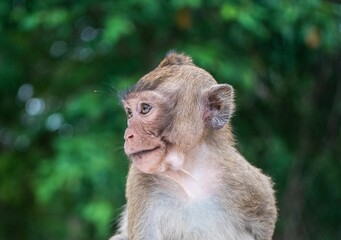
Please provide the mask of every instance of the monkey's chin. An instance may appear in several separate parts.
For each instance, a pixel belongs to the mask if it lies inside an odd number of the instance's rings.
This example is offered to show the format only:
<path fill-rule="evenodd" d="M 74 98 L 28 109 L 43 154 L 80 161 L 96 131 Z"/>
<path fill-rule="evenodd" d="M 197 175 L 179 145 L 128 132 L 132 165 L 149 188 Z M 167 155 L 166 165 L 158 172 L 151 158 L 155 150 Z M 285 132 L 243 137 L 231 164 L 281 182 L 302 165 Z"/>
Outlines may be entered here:
<path fill-rule="evenodd" d="M 160 171 L 162 160 L 164 156 L 164 152 L 162 148 L 160 147 L 155 147 L 154 149 L 141 151 L 130 155 L 129 157 L 132 161 L 134 166 L 140 170 L 142 172 L 150 174 Z"/>

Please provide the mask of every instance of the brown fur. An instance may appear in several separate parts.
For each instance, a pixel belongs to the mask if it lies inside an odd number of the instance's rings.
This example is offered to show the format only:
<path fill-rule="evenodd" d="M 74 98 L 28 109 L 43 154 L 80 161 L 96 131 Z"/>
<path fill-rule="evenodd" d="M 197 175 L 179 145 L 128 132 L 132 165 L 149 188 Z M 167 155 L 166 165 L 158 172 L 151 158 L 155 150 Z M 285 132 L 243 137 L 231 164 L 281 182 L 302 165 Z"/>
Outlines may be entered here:
<path fill-rule="evenodd" d="M 120 228 L 117 234 L 110 239 L 115 240 L 160 240 L 183 239 L 194 240 L 245 239 L 268 240 L 272 238 L 277 215 L 271 180 L 258 169 L 249 164 L 236 150 L 229 120 L 234 113 L 234 90 L 229 84 L 217 84 L 210 74 L 194 65 L 190 57 L 172 52 L 162 61 L 157 68 L 143 77 L 133 88 L 122 94 L 122 101 L 125 108 L 132 112 L 125 135 L 125 151 L 132 161 L 128 177 L 126 190 L 127 208 L 123 215 Z M 141 103 L 148 103 L 154 108 L 146 114 L 141 114 Z"/>

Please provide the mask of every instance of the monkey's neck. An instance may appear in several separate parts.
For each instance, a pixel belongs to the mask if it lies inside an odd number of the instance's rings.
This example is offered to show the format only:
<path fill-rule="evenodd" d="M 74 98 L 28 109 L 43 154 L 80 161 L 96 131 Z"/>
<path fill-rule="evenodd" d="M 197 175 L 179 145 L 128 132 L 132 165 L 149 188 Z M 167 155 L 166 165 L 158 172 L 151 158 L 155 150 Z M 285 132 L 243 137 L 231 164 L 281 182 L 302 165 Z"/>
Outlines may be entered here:
<path fill-rule="evenodd" d="M 220 169 L 218 165 L 212 164 L 212 159 L 216 159 L 215 154 L 204 144 L 203 144 L 189 153 L 185 155 L 177 152 L 172 152 L 168 154 L 165 161 L 168 165 L 162 175 L 169 179 L 170 182 L 179 186 L 183 191 L 188 199 L 200 199 L 208 197 L 211 194 L 219 187 L 220 177 Z"/>
<path fill-rule="evenodd" d="M 232 131 L 232 127 L 230 123 L 228 123 L 224 128 L 217 131 L 212 131 L 212 130 L 205 133 L 204 138 L 207 142 L 207 146 L 208 145 L 213 147 L 213 149 L 221 151 L 221 150 L 224 152 L 229 151 L 228 149 L 234 148 L 236 144 Z"/>

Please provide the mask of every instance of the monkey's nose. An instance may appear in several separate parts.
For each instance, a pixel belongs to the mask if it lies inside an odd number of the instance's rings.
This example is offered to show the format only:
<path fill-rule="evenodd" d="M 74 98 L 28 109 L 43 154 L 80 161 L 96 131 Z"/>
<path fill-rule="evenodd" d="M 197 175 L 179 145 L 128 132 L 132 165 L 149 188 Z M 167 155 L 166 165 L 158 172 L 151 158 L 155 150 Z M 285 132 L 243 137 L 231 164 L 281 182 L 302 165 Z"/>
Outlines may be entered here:
<path fill-rule="evenodd" d="M 126 139 L 132 139 L 133 137 L 132 133 L 131 135 L 126 136 Z"/>
<path fill-rule="evenodd" d="M 124 137 L 125 140 L 128 140 L 133 138 L 134 136 L 134 134 L 132 132 L 132 130 L 131 132 L 128 128 L 125 132 Z"/>

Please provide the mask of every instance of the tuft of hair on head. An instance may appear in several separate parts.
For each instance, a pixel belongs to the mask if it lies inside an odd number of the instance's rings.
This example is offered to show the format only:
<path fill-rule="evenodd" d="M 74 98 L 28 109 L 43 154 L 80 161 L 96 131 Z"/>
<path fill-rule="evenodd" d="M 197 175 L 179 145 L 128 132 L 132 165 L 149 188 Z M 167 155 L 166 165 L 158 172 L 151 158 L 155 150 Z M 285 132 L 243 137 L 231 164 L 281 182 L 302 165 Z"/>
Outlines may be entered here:
<path fill-rule="evenodd" d="M 176 51 L 172 50 L 170 50 L 166 55 L 166 56 L 161 62 L 158 67 L 163 67 L 173 65 L 194 65 L 192 61 L 192 58 L 182 53 L 177 53 Z"/>

